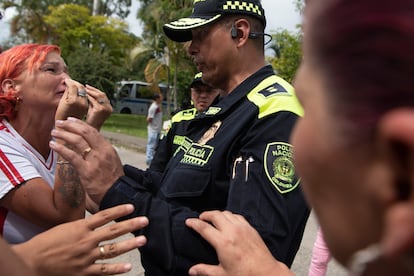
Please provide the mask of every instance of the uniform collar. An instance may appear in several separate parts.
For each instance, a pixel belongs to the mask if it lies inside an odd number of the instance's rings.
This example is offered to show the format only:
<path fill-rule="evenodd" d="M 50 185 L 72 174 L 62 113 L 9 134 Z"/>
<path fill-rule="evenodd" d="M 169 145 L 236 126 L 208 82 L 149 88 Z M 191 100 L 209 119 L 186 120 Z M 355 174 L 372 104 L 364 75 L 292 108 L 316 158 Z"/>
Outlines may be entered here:
<path fill-rule="evenodd" d="M 218 116 L 227 112 L 234 105 L 241 100 L 254 88 L 265 78 L 275 74 L 271 65 L 266 65 L 250 76 L 240 84 L 230 93 L 226 96 L 221 98 L 217 103 L 213 103 L 206 112 L 199 114 L 197 118 L 213 117 Z"/>

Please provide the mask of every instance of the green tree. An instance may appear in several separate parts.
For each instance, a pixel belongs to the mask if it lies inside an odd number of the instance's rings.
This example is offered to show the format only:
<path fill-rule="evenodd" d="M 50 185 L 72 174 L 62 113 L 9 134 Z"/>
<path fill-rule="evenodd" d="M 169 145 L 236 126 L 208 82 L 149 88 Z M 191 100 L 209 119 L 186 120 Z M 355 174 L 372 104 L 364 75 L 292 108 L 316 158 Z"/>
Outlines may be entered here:
<path fill-rule="evenodd" d="M 62 55 L 67 56 L 71 52 L 80 48 L 88 48 L 95 52 L 105 53 L 112 59 L 112 63 L 119 65 L 124 65 L 127 56 L 138 41 L 136 37 L 128 32 L 128 26 L 124 21 L 113 18 L 109 18 L 104 16 L 91 16 L 87 8 L 85 7 L 73 4 L 66 4 L 55 7 L 50 7 L 50 14 L 44 17 L 44 21 L 48 24 L 50 31 L 50 42 L 59 45 L 62 49 Z"/>
<path fill-rule="evenodd" d="M 125 68 L 122 66 L 113 65 L 112 58 L 106 53 L 100 53 L 88 48 L 79 48 L 69 54 L 65 59 L 69 69 L 70 77 L 84 84 L 89 84 L 105 92 L 109 99 L 113 99 L 113 95 L 115 91 L 115 83 L 121 79 L 122 79 L 125 73 Z"/>
<path fill-rule="evenodd" d="M 27 42 L 48 43 L 49 39 L 49 32 L 48 25 L 43 21 L 43 16 L 47 15 L 49 6 L 58 6 L 62 4 L 68 3 L 86 6 L 90 12 L 92 11 L 93 1 L 87 0 L 35 0 L 0 0 L 0 6 L 3 10 L 14 8 L 16 14 L 11 21 L 11 34 L 19 38 L 23 42 Z M 127 17 L 129 13 L 129 9 L 131 5 L 131 0 L 100 0 L 99 3 L 100 3 L 98 13 L 105 16 L 115 16 L 123 19 Z"/>
<path fill-rule="evenodd" d="M 115 82 L 121 80 L 128 70 L 129 58 L 130 50 L 140 41 L 133 35 L 128 33 L 126 23 L 120 20 L 103 16 L 91 16 L 87 7 L 71 4 L 65 4 L 55 7 L 49 7 L 50 11 L 49 15 L 45 16 L 44 20 L 50 29 L 50 42 L 60 46 L 62 50 L 62 55 L 68 64 L 71 75 L 73 78 L 83 83 L 87 83 L 97 87 L 107 92 L 108 97 L 112 98 Z"/>
<path fill-rule="evenodd" d="M 129 56 L 128 74 L 123 78 L 126 80 L 145 80 L 145 69 L 147 65 L 151 60 L 155 58 L 153 51 L 144 45 L 141 39 L 137 46 L 132 49 Z"/>
<path fill-rule="evenodd" d="M 300 63 L 302 56 L 301 46 L 302 36 L 301 32 L 296 33 L 292 33 L 286 30 L 282 30 L 272 35 L 273 39 L 269 49 L 272 49 L 275 53 L 275 57 L 269 59 L 269 61 L 277 72 L 278 75 L 283 78 L 289 82 L 293 80 Z"/>
<path fill-rule="evenodd" d="M 138 11 L 137 18 L 143 22 L 143 38 L 147 43 L 149 47 L 153 49 L 159 54 L 163 54 L 167 39 L 163 32 L 162 26 L 166 23 L 171 21 L 191 14 L 193 4 L 193 0 L 183 0 L 179 1 L 163 0 L 140 0 L 141 4 L 140 8 Z"/>
<path fill-rule="evenodd" d="M 111 16 L 115 16 L 124 19 L 129 15 L 131 4 L 131 0 L 97 0 L 99 4 L 97 13 L 98 15 Z M 84 0 L 82 1 L 87 2 L 82 5 L 86 5 L 92 10 L 93 1 L 89 0 Z M 74 3 L 74 1 L 65 1 L 68 3 Z"/>
<path fill-rule="evenodd" d="M 297 11 L 302 15 L 303 15 L 305 4 L 305 0 L 295 0 L 294 3 L 295 6 Z"/>
<path fill-rule="evenodd" d="M 193 4 L 193 0 L 170 1 L 172 0 L 141 0 L 141 5 L 136 17 L 143 22 L 143 38 L 145 46 L 152 52 L 153 56 L 152 63 L 156 62 L 164 64 L 168 67 L 168 71 L 166 83 L 172 84 L 173 88 L 170 94 L 167 96 L 172 98 L 176 108 L 188 94 L 188 85 L 191 81 L 195 73 L 195 67 L 186 52 L 184 44 L 180 43 L 176 43 L 166 38 L 161 27 L 166 23 L 181 17 L 187 16 L 191 14 Z M 151 66 L 151 68 L 161 68 L 156 66 Z"/>

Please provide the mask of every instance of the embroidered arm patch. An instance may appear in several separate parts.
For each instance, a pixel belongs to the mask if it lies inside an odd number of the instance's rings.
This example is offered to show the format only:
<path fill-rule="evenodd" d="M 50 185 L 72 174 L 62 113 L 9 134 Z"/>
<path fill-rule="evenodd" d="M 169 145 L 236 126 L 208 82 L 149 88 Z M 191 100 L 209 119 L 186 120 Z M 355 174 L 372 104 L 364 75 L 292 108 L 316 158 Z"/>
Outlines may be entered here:
<path fill-rule="evenodd" d="M 268 144 L 264 153 L 264 168 L 268 179 L 279 192 L 283 194 L 291 191 L 295 189 L 300 183 L 300 179 L 296 176 L 293 161 L 292 147 L 290 144 L 282 142 L 274 142 Z"/>

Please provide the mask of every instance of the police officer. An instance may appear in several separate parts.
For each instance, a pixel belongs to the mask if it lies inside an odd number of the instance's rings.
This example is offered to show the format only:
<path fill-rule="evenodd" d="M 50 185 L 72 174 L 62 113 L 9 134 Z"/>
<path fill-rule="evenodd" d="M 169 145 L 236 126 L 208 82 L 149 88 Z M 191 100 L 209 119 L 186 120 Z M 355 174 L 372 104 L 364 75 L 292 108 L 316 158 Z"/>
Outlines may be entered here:
<path fill-rule="evenodd" d="M 213 102 L 218 101 L 218 97 L 220 90 L 212 87 L 202 81 L 202 73 L 198 72 L 194 77 L 190 85 L 191 100 L 193 105 L 192 108 L 182 110 L 178 112 L 172 117 L 170 126 L 165 135 L 161 140 L 155 154 L 149 169 L 158 172 L 163 173 L 170 158 L 175 154 L 177 149 L 181 149 L 181 145 L 184 141 L 184 135 L 187 129 L 188 124 L 190 120 L 194 119 L 197 114 L 206 111 L 207 109 Z"/>
<path fill-rule="evenodd" d="M 99 149 L 99 154 L 90 153 L 84 160 L 76 153 L 65 147 L 53 146 L 55 150 L 67 158 L 78 168 L 81 179 L 90 179 L 83 184 L 91 199 L 103 209 L 124 203 L 132 203 L 135 207 L 135 215 L 146 215 L 151 223 L 143 232 L 148 239 L 148 244 L 140 250 L 143 264 L 147 275 L 187 275 L 190 266 L 197 263 L 218 263 L 217 256 L 213 248 L 197 234 L 185 225 L 185 220 L 190 217 L 198 217 L 201 212 L 208 210 L 226 210 L 243 215 L 259 233 L 274 257 L 290 266 L 299 247 L 309 213 L 292 160 L 292 147 L 288 141 L 297 118 L 303 113 L 291 85 L 275 75 L 271 66 L 266 65 L 264 55 L 264 30 L 266 22 L 264 11 L 259 0 L 224 1 L 220 0 L 195 0 L 192 16 L 164 25 L 164 31 L 169 38 L 177 42 L 191 41 L 189 50 L 199 71 L 203 72 L 202 81 L 222 90 L 220 101 L 190 121 L 180 147 L 182 148 L 169 162 L 161 181 L 156 185 L 149 185 L 144 181 L 135 181 L 132 175 L 124 175 L 118 159 L 94 130 L 77 119 L 58 123 L 60 129 L 77 133 L 84 141 L 77 144 L 89 143 L 93 149 Z M 90 168 L 99 164 L 100 174 L 93 173 Z M 61 132 L 53 135 L 70 143 Z"/>

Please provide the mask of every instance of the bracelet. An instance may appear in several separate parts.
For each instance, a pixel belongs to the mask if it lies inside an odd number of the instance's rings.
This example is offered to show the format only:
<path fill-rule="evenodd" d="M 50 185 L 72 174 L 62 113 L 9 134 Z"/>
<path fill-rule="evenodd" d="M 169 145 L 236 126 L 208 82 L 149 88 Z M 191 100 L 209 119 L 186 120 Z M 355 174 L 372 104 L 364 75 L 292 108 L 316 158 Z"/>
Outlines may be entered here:
<path fill-rule="evenodd" d="M 68 161 L 57 161 L 56 163 L 60 165 L 69 164 L 71 163 Z"/>

